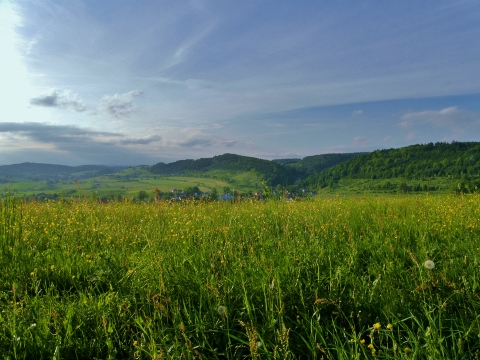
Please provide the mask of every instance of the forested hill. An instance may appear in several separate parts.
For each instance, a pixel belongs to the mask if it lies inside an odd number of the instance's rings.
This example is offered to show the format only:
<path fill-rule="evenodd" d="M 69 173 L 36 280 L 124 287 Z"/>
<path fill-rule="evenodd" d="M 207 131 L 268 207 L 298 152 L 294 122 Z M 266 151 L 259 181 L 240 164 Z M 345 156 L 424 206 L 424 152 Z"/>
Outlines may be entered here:
<path fill-rule="evenodd" d="M 300 175 L 306 176 L 318 173 L 350 159 L 358 156 L 365 153 L 333 153 L 331 154 L 324 154 L 320 155 L 308 156 L 302 159 L 277 159 L 272 161 L 276 163 L 284 166 L 288 168 L 292 168 L 296 170 Z"/>
<path fill-rule="evenodd" d="M 182 160 L 171 163 L 159 163 L 150 167 L 150 172 L 154 174 L 181 174 L 197 172 L 204 172 L 214 170 L 243 171 L 242 172 L 254 171 L 263 176 L 264 180 L 270 185 L 287 184 L 291 184 L 295 180 L 296 172 L 292 169 L 287 168 L 274 162 L 262 159 L 231 154 L 225 154 L 209 158 Z"/>
<path fill-rule="evenodd" d="M 461 177 L 465 178 L 476 177 L 480 176 L 480 142 L 456 142 L 448 143 L 438 142 L 421 145 L 416 145 L 395 149 L 378 150 L 358 156 L 337 165 L 320 174 L 312 175 L 304 181 L 304 185 L 313 185 L 343 178 L 362 179 L 389 179 L 394 178 L 417 179 L 441 176 Z"/>

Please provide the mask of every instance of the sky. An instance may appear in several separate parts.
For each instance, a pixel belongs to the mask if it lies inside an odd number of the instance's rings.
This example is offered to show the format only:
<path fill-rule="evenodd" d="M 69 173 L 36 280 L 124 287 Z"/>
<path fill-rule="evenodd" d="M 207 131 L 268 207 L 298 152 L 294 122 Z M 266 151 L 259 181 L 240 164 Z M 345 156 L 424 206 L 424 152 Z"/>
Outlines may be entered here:
<path fill-rule="evenodd" d="M 480 141 L 480 3 L 475 0 L 374 1 L 192 0 L 124 0 L 108 1 L 86 0 L 0 0 L 0 165 L 30 162 L 70 165 L 148 165 L 185 159 L 195 159 L 230 153 L 267 159 L 296 158 L 319 154 L 361 152 L 433 142 Z"/>

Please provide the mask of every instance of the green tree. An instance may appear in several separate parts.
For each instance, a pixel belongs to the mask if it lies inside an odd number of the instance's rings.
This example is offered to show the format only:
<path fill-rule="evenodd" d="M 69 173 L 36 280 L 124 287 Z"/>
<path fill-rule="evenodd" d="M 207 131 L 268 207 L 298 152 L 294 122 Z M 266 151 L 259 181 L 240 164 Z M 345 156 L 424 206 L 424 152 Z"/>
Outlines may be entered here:
<path fill-rule="evenodd" d="M 187 187 L 184 191 L 187 195 L 191 196 L 192 195 L 197 194 L 197 196 L 201 193 L 200 188 L 199 190 L 198 186 L 195 186 L 191 187 Z"/>
<path fill-rule="evenodd" d="M 218 198 L 218 192 L 216 188 L 212 188 L 214 189 L 211 189 L 210 196 L 211 199 L 213 200 L 217 200 Z"/>
<path fill-rule="evenodd" d="M 282 198 L 283 192 L 282 186 L 279 183 L 276 187 L 276 198 L 278 199 Z"/>
<path fill-rule="evenodd" d="M 329 185 L 330 190 L 334 190 L 335 186 L 335 182 L 334 179 L 330 179 L 329 184 L 328 182 L 328 187 Z"/>
<path fill-rule="evenodd" d="M 148 195 L 146 191 L 142 190 L 140 191 L 139 191 L 138 195 L 138 199 L 141 201 L 146 201 L 144 200 L 148 199 Z"/>

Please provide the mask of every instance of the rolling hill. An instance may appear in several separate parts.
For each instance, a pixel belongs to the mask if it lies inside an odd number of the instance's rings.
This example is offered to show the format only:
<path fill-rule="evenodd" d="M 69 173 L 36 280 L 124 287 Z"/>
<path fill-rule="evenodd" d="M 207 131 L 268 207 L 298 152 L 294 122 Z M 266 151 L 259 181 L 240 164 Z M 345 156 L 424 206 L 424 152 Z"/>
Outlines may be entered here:
<path fill-rule="evenodd" d="M 145 165 L 134 167 L 115 167 L 96 165 L 75 166 L 29 163 L 0 166 L 0 182 L 23 193 L 44 191 L 68 194 L 74 192 L 73 180 L 81 181 L 81 187 L 85 190 L 91 189 L 99 193 L 127 193 L 131 195 L 143 189 L 150 190 L 158 186 L 166 191 L 170 186 L 182 189 L 188 184 L 198 186 L 205 191 L 214 187 L 232 187 L 245 191 L 260 190 L 264 184 L 271 186 L 280 186 L 297 193 L 307 190 L 315 191 L 327 188 L 333 191 L 348 187 L 354 192 L 376 190 L 395 192 L 413 189 L 420 191 L 438 190 L 449 191 L 458 186 L 469 191 L 480 188 L 480 142 L 438 142 L 400 148 L 384 149 L 366 153 L 329 154 L 310 156 L 300 159 L 279 159 L 271 161 L 257 158 L 231 154 L 225 154 L 207 158 L 181 160 L 170 163 L 158 163 L 152 166 Z M 23 180 L 29 184 L 20 184 Z"/>
<path fill-rule="evenodd" d="M 163 163 L 159 163 L 150 167 L 151 174 L 174 175 L 178 175 L 198 173 L 203 173 L 214 170 L 225 170 L 233 172 L 254 172 L 260 175 L 267 184 L 272 186 L 280 184 L 290 184 L 294 182 L 296 177 L 296 171 L 271 161 L 250 157 L 230 154 L 221 155 L 210 158 L 203 158 L 196 160 L 182 160 L 167 164 Z"/>

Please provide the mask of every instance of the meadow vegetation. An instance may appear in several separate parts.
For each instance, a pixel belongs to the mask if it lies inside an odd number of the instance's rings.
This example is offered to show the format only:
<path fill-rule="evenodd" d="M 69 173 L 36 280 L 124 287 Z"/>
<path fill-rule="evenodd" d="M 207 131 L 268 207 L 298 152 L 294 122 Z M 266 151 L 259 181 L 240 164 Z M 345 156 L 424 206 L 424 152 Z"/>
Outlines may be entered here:
<path fill-rule="evenodd" d="M 0 352 L 5 359 L 171 359 L 365 359 L 480 359 L 480 195 L 469 194 L 445 196 L 335 197 L 306 201 L 205 202 L 196 201 L 136 203 L 127 201 L 102 203 L 86 200 L 53 201 L 25 203 L 12 197 L 5 198 L 0 206 Z"/>

